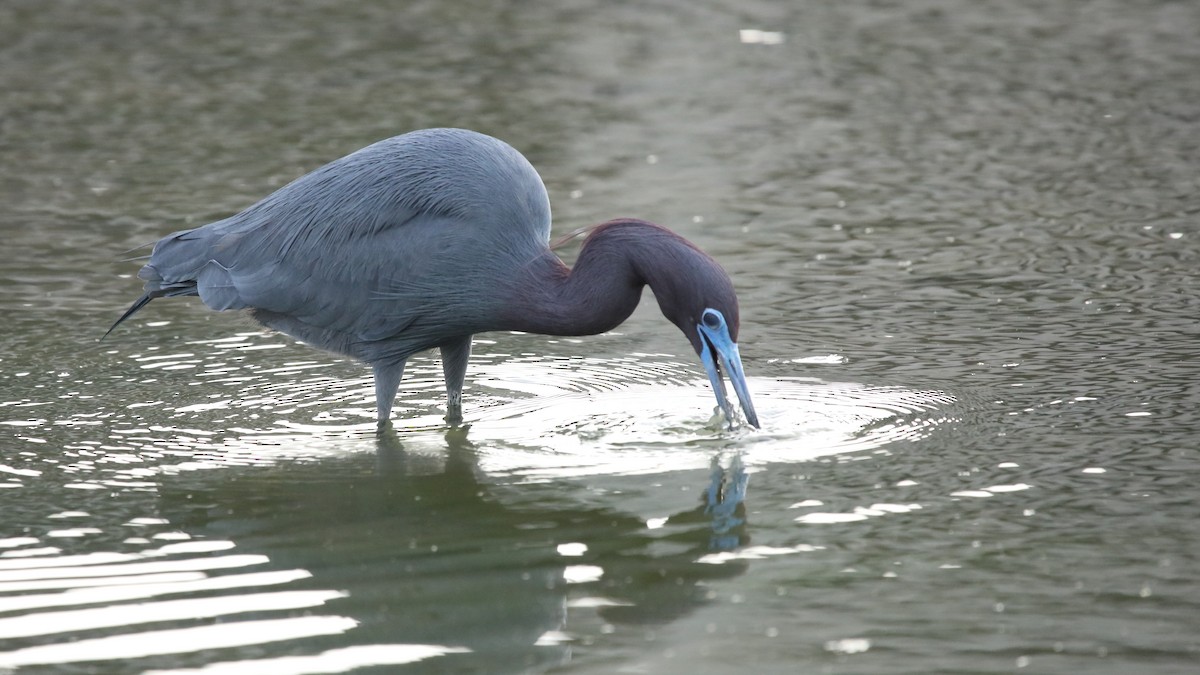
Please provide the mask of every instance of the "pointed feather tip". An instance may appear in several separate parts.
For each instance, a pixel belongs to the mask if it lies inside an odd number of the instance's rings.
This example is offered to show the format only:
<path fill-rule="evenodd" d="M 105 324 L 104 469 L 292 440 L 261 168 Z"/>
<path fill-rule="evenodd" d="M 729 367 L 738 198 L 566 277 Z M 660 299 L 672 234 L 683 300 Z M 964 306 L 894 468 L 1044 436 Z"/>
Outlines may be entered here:
<path fill-rule="evenodd" d="M 558 250 L 579 237 L 588 234 L 599 225 L 590 225 L 584 227 L 578 228 L 557 238 L 550 242 L 549 246 L 550 250 Z"/>
<path fill-rule="evenodd" d="M 158 242 L 152 240 L 151 242 L 147 242 L 124 251 L 117 255 L 127 255 L 134 252 L 153 246 Z"/>
<path fill-rule="evenodd" d="M 101 342 L 123 322 L 129 318 L 147 304 L 153 299 L 149 294 L 144 294 L 136 301 L 131 306 L 108 330 L 99 340 Z"/>

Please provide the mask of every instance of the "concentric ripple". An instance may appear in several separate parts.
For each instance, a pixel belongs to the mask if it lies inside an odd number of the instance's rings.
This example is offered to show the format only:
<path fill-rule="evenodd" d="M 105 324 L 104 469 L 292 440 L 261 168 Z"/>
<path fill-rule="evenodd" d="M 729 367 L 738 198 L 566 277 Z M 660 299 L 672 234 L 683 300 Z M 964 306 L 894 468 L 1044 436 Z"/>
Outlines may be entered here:
<path fill-rule="evenodd" d="M 826 455 L 871 449 L 898 440 L 912 440 L 928 435 L 935 426 L 953 419 L 940 410 L 956 400 L 945 392 L 827 382 L 809 378 L 749 378 L 749 384 L 762 425 L 761 431 L 742 426 L 729 430 L 717 413 L 710 385 L 678 363 L 585 363 L 574 363 L 569 371 L 540 364 L 509 362 L 485 368 L 479 380 L 486 387 L 519 388 L 533 397 L 492 403 L 468 415 L 472 441 L 489 446 L 480 466 L 491 472 L 539 477 L 621 473 L 644 473 L 706 467 L 714 450 L 737 447 L 748 465 L 802 461 Z M 653 371 L 661 381 L 645 384 L 646 373 Z"/>
<path fill-rule="evenodd" d="M 749 467 L 775 462 L 798 462 L 832 454 L 869 450 L 891 442 L 919 439 L 953 417 L 954 396 L 945 392 L 787 376 L 750 378 L 748 384 L 763 427 L 758 431 L 740 423 L 731 429 L 717 410 L 711 386 L 695 364 L 665 355 L 636 353 L 614 358 L 548 355 L 507 351 L 520 342 L 483 340 L 472 359 L 464 399 L 466 436 L 477 448 L 481 470 L 526 479 L 613 474 L 640 474 L 707 467 L 713 452 L 737 449 Z M 112 430 L 121 448 L 133 453 L 155 449 L 180 458 L 176 462 L 157 462 L 159 471 L 173 472 L 371 450 L 375 431 L 371 377 L 344 377 L 358 369 L 335 365 L 322 373 L 311 372 L 322 363 L 278 358 L 231 359 L 231 350 L 277 345 L 269 334 L 243 334 L 216 345 L 195 343 L 196 352 L 138 357 L 142 368 L 161 369 L 197 363 L 202 372 L 173 407 L 161 401 L 128 404 L 135 416 L 149 408 L 160 408 L 128 427 L 118 423 Z M 410 451 L 440 454 L 445 449 L 445 387 L 438 360 L 422 355 L 413 359 L 396 401 L 392 422 L 402 444 Z"/>

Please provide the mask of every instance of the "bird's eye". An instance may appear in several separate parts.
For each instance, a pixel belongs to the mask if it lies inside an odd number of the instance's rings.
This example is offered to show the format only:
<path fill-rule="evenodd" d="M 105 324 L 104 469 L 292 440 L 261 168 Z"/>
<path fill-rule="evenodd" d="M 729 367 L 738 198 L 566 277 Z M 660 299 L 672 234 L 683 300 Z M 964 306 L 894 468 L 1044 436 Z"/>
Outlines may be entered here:
<path fill-rule="evenodd" d="M 718 311 L 711 309 L 706 309 L 703 314 L 701 320 L 705 326 L 711 329 L 717 329 L 721 327 L 724 321 L 722 315 Z"/>

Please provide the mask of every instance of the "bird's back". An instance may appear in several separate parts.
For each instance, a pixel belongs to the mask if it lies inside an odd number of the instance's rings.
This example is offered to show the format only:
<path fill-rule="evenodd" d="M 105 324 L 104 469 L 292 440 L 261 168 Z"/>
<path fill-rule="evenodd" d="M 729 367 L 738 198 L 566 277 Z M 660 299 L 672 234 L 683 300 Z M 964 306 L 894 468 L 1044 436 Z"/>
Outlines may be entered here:
<path fill-rule="evenodd" d="M 382 353 L 426 349 L 456 331 L 473 331 L 470 323 L 488 319 L 488 290 L 501 283 L 524 263 L 545 251 L 550 229 L 549 203 L 542 181 L 528 161 L 511 146 L 488 136 L 460 129 L 431 129 L 385 139 L 324 166 L 296 180 L 235 216 L 195 229 L 172 234 L 157 243 L 149 263 L 140 271 L 149 297 L 196 294 L 212 309 L 252 309 L 262 322 L 314 345 L 372 361 Z"/>

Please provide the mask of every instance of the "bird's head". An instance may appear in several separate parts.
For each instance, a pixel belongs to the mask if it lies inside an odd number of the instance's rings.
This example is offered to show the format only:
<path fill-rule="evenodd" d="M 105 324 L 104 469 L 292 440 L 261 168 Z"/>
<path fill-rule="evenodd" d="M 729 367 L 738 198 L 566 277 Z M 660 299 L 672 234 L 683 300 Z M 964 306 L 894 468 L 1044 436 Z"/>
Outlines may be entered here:
<path fill-rule="evenodd" d="M 748 423 L 758 429 L 760 425 L 748 389 L 738 347 L 739 319 L 738 300 L 729 276 L 712 258 L 681 238 L 688 247 L 676 250 L 672 264 L 665 266 L 673 269 L 669 282 L 661 276 L 650 284 L 663 314 L 685 334 L 704 365 L 718 403 L 729 419 L 733 421 L 733 410 L 722 379 L 722 369 L 729 378 Z"/>
<path fill-rule="evenodd" d="M 729 276 L 717 262 L 693 244 L 665 227 L 638 219 L 618 219 L 590 228 L 576 270 L 595 265 L 611 270 L 630 263 L 629 281 L 638 292 L 643 284 L 649 285 L 663 314 L 684 333 L 704 365 L 719 405 L 732 424 L 734 412 L 725 390 L 722 371 L 729 377 L 748 423 L 759 429 L 759 422 L 749 394 L 737 344 L 739 325 L 738 300 Z M 619 319 L 600 330 L 608 330 L 631 312 L 636 304 L 636 296 Z M 555 245 L 559 245 L 576 235 L 572 234 Z"/>

